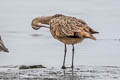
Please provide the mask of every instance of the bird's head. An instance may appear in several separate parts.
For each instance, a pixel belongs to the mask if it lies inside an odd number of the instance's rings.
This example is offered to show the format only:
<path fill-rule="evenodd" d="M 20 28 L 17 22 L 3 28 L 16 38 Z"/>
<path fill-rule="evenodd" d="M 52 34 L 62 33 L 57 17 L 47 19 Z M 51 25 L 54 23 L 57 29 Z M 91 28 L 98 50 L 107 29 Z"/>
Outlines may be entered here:
<path fill-rule="evenodd" d="M 31 24 L 33 29 L 37 30 L 41 28 L 42 27 L 49 28 L 48 25 L 49 25 L 50 17 L 38 17 L 32 20 L 32 24 Z"/>

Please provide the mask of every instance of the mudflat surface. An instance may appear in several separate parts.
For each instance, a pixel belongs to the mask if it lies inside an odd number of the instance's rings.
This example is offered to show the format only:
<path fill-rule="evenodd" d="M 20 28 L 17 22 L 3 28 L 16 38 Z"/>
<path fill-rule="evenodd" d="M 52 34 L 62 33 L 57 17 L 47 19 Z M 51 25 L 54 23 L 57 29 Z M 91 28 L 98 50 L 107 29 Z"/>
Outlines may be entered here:
<path fill-rule="evenodd" d="M 0 69 L 0 80 L 119 80 L 120 78 L 120 67 L 114 66 L 90 66 L 80 65 L 73 69 L 69 68 L 65 70 L 58 68 L 52 67 L 47 68 L 43 68 L 27 69 L 19 69 L 18 66 L 1 66 Z"/>

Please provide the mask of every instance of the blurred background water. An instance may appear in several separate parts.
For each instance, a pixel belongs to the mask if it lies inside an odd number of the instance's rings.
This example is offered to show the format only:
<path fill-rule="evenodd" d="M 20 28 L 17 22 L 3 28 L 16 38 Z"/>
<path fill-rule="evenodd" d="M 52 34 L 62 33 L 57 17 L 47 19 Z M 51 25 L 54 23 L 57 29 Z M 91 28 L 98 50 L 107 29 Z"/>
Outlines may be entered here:
<path fill-rule="evenodd" d="M 94 41 L 89 39 L 84 40 L 82 44 L 77 44 L 75 47 L 75 65 L 106 65 L 119 66 L 120 56 L 120 5 L 120 1 L 118 0 L 66 0 L 0 0 L 0 33 L 4 42 L 4 43 L 9 50 L 10 51 L 9 55 L 8 53 L 0 52 L 0 65 L 6 65 L 35 64 L 42 64 L 48 66 L 61 66 L 62 64 L 64 52 L 64 44 L 54 39 L 51 35 L 49 30 L 43 28 L 37 31 L 33 30 L 31 27 L 31 23 L 32 19 L 38 16 L 44 16 L 53 15 L 57 13 L 61 13 L 62 14 L 76 17 L 85 20 L 88 24 L 90 26 L 94 29 L 100 32 L 100 34 L 96 35 L 96 36 L 98 40 Z M 66 63 L 69 65 L 71 64 L 71 46 L 68 46 L 68 51 Z"/>

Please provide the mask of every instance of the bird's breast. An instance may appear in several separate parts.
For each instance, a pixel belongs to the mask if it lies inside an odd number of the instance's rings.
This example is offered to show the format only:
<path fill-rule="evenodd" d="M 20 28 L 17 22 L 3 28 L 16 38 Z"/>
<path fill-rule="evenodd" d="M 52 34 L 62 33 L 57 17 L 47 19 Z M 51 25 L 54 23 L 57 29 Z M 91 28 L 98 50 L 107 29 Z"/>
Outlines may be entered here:
<path fill-rule="evenodd" d="M 66 44 L 75 44 L 79 43 L 83 41 L 83 38 L 55 38 L 62 42 Z"/>

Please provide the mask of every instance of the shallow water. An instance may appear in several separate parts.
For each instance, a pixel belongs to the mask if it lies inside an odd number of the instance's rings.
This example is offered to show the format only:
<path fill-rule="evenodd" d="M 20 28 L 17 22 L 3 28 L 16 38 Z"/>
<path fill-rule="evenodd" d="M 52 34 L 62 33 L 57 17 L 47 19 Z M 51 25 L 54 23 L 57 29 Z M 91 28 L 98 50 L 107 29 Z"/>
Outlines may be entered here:
<path fill-rule="evenodd" d="M 1 21 L 0 28 L 0 33 L 5 44 L 9 49 L 10 53 L 6 53 L 0 52 L 0 65 L 6 65 L 35 64 L 42 64 L 46 66 L 57 66 L 61 67 L 63 59 L 64 45 L 60 42 L 54 39 L 53 38 L 50 34 L 49 30 L 47 29 L 43 29 L 36 31 L 31 28 L 31 22 L 34 17 L 41 16 L 52 15 L 57 13 L 61 13 L 66 15 L 73 16 L 80 18 L 86 21 L 91 27 L 100 32 L 100 34 L 96 36 L 98 40 L 94 41 L 89 39 L 85 40 L 81 44 L 77 44 L 75 47 L 75 65 L 104 65 L 120 66 L 119 62 L 120 60 L 120 49 L 119 51 L 120 45 L 120 27 L 119 29 L 120 23 L 120 1 L 118 0 L 115 1 L 111 0 L 105 0 L 107 1 L 101 0 L 90 0 L 92 1 L 86 0 L 80 0 L 82 1 L 76 0 L 77 1 L 71 0 L 43 0 L 45 1 L 40 0 L 34 1 L 36 0 L 19 0 L 21 1 L 13 0 L 1 0 L 0 3 L 0 23 Z M 72 65 L 71 64 L 71 46 L 68 46 L 68 52 L 66 64 L 68 66 Z"/>

